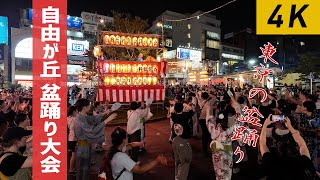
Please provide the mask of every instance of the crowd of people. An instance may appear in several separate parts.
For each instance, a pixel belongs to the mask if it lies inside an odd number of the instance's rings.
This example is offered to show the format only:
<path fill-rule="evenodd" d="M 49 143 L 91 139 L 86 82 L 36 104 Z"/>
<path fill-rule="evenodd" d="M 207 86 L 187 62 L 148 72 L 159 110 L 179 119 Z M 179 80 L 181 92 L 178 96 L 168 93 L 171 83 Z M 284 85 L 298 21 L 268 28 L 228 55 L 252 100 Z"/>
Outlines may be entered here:
<path fill-rule="evenodd" d="M 264 88 L 267 93 L 266 98 L 262 92 L 258 92 L 256 96 L 249 98 L 252 87 L 244 84 L 243 88 L 226 86 L 222 84 L 207 86 L 195 86 L 171 87 L 167 89 L 167 97 L 172 97 L 167 108 L 171 131 L 168 141 L 172 146 L 175 167 L 175 180 L 187 180 L 192 159 L 192 147 L 189 139 L 201 140 L 203 154 L 212 160 L 212 169 L 215 174 L 216 179 L 231 179 L 233 175 L 241 171 L 241 162 L 238 164 L 239 158 L 243 162 L 248 161 L 248 152 L 257 151 L 258 156 L 254 159 L 264 168 L 264 176 L 268 179 L 316 179 L 320 177 L 320 110 L 319 89 L 313 95 L 297 87 L 285 87 L 273 90 Z M 102 104 L 94 101 L 94 91 L 88 88 L 85 92 L 74 86 L 69 89 L 67 118 L 68 134 L 68 147 L 71 156 L 68 170 L 71 175 L 76 174 L 76 180 L 87 180 L 93 161 L 91 157 L 93 148 L 100 149 L 107 138 L 111 140 L 107 154 L 103 161 L 99 174 L 100 179 L 132 180 L 134 173 L 138 174 L 147 172 L 159 165 L 166 166 L 168 157 L 161 155 L 148 163 L 142 164 L 140 156 L 145 147 L 145 122 L 151 118 L 150 102 L 131 102 L 127 115 L 127 129 L 116 127 L 108 138 L 105 129 L 106 125 L 117 117 L 116 110 L 121 107 L 112 108 L 107 104 Z M 18 90 L 2 90 L 0 94 L 0 128 L 1 138 L 0 179 L 28 180 L 32 178 L 32 125 L 32 90 L 16 89 Z M 252 123 L 243 119 L 249 113 L 243 109 L 256 109 L 261 114 L 253 117 L 259 121 Z M 247 143 L 250 132 L 256 132 L 260 137 L 249 141 L 254 143 Z M 234 135 L 242 127 L 244 135 L 235 140 Z"/>
<path fill-rule="evenodd" d="M 192 153 L 184 153 L 192 151 L 188 143 L 190 137 L 199 135 L 197 129 L 201 129 L 201 138 L 203 154 L 212 154 L 212 166 L 215 173 L 216 179 L 231 179 L 232 174 L 239 172 L 241 166 L 236 162 L 240 159 L 243 161 L 248 161 L 247 149 L 253 150 L 258 152 L 258 156 L 256 160 L 264 168 L 264 176 L 270 179 L 318 179 L 320 170 L 320 108 L 319 89 L 314 96 L 296 86 L 279 88 L 272 90 L 267 88 L 263 88 L 266 94 L 261 91 L 257 92 L 256 96 L 249 98 L 250 91 L 253 87 L 245 84 L 243 88 L 231 88 L 221 84 L 214 86 L 205 86 L 201 87 L 191 86 L 178 86 L 170 89 L 174 99 L 170 101 L 171 107 L 167 116 L 171 118 L 170 126 L 174 129 L 169 140 L 172 144 L 175 155 L 176 167 L 176 179 L 187 179 L 188 170 L 192 157 Z M 178 138 L 173 134 L 177 132 L 180 123 L 184 131 Z M 180 148 L 185 149 L 179 153 L 175 149 L 178 144 L 184 144 Z M 182 161 L 180 160 L 181 154 L 189 156 Z M 255 114 L 251 119 L 245 119 L 250 113 L 250 117 Z M 239 134 L 235 136 L 240 131 L 244 133 L 241 137 Z M 252 137 L 260 135 L 260 139 Z M 252 146 L 251 141 L 256 144 Z"/>
<path fill-rule="evenodd" d="M 1 90 L 0 95 L 0 132 L 1 136 L 0 141 L 1 142 L 0 151 L 1 156 L 0 159 L 0 179 L 5 180 L 9 179 L 18 180 L 30 180 L 32 177 L 32 129 L 31 127 L 32 123 L 32 92 L 28 90 L 20 89 L 10 89 L 6 90 Z"/>

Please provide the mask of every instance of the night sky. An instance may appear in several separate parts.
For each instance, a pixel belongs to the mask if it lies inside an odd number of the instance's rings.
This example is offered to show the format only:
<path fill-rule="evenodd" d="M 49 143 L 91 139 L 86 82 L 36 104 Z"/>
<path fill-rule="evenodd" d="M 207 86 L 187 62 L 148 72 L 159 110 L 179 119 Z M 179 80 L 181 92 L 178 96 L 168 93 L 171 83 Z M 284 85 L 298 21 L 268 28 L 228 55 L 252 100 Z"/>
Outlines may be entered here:
<path fill-rule="evenodd" d="M 204 0 L 190 1 L 192 4 L 187 1 L 175 0 L 149 1 L 151 3 L 147 4 L 141 0 L 104 0 L 100 1 L 94 0 L 68 0 L 68 14 L 72 16 L 80 16 L 82 11 L 84 11 L 101 14 L 111 15 L 111 10 L 117 10 L 121 12 L 127 12 L 135 16 L 139 16 L 145 19 L 148 19 L 150 23 L 158 16 L 166 10 L 169 10 L 181 13 L 193 13 L 198 10 L 207 11 L 213 9 L 230 1 L 231 0 Z M 255 28 L 255 0 L 237 0 L 237 1 L 217 11 L 212 13 L 217 16 L 218 19 L 222 20 L 222 30 L 224 34 L 232 31 L 238 31 L 246 27 Z M 2 0 L 0 1 L 7 1 L 0 6 L 0 15 L 9 16 L 10 25 L 18 27 L 19 13 L 19 8 L 31 8 L 32 4 L 32 0 Z"/>
<path fill-rule="evenodd" d="M 111 15 L 111 10 L 116 10 L 122 12 L 127 12 L 135 16 L 139 16 L 145 19 L 148 19 L 150 24 L 158 16 L 166 10 L 169 10 L 181 13 L 195 13 L 197 10 L 206 11 L 213 9 L 232 0 L 199 0 L 195 1 L 167 0 L 158 1 L 154 0 L 149 1 L 149 3 L 145 3 L 146 0 L 99 0 L 68 0 L 68 14 L 72 16 L 80 16 L 82 11 L 96 13 L 106 15 Z M 218 17 L 222 22 L 222 35 L 231 32 L 237 32 L 247 27 L 249 27 L 255 30 L 255 21 L 256 12 L 255 8 L 256 4 L 256 0 L 237 0 L 237 1 L 227 6 L 212 13 Z M 32 0 L 0 0 L 5 2 L 1 4 L 0 11 L 0 15 L 9 16 L 9 26 L 19 27 L 19 8 L 32 8 Z M 316 47 L 320 47 L 320 36 L 298 36 L 299 39 L 305 39 L 305 41 L 312 43 L 312 46 Z"/>

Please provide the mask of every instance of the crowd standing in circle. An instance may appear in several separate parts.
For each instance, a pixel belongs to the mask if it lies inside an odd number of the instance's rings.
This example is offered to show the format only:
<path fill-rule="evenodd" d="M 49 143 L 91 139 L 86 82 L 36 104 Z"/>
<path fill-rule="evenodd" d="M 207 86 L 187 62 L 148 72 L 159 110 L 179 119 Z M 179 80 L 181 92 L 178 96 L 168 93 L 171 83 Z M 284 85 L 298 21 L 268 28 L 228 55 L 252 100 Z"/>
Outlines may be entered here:
<path fill-rule="evenodd" d="M 253 98 L 249 98 L 250 90 L 254 87 L 245 84 L 243 88 L 226 86 L 222 84 L 207 86 L 177 86 L 172 91 L 170 86 L 165 90 L 173 98 L 169 100 L 168 115 L 170 122 L 171 134 L 168 142 L 172 144 L 172 150 L 175 166 L 175 179 L 184 180 L 188 178 L 190 166 L 192 162 L 192 147 L 189 140 L 193 138 L 201 142 L 203 152 L 212 162 L 212 169 L 215 174 L 216 179 L 230 179 L 243 168 L 237 162 L 241 156 L 234 153 L 240 150 L 244 153 L 242 161 L 248 161 L 248 150 L 258 152 L 256 159 L 264 169 L 264 176 L 268 179 L 315 179 L 319 178 L 320 134 L 320 109 L 319 90 L 312 94 L 298 87 L 291 87 L 277 88 L 273 90 L 264 88 L 267 93 L 266 101 L 260 102 L 264 94 L 260 93 Z M 91 153 L 92 147 L 99 147 L 109 138 L 112 143 L 104 162 L 106 174 L 120 180 L 133 180 L 133 173 L 145 173 L 159 165 L 166 166 L 168 157 L 161 155 L 148 163 L 141 162 L 140 153 L 145 147 L 144 122 L 152 116 L 149 104 L 142 102 L 131 102 L 127 115 L 128 122 L 126 130 L 116 127 L 110 137 L 105 136 L 105 125 L 115 119 L 118 115 L 108 107 L 94 102 L 95 92 L 90 89 L 81 92 L 76 86 L 69 89 L 68 124 L 68 148 L 71 154 L 69 173 L 76 174 L 77 179 L 87 179 L 92 164 Z M 32 179 L 32 137 L 32 90 L 17 89 L 15 90 L 2 90 L 0 94 L 0 131 L 1 135 L 0 178 L 5 179 L 27 180 Z M 244 139 L 232 140 L 235 128 L 246 127 L 247 131 L 255 130 L 261 136 L 256 143 L 256 147 L 249 146 Z M 261 126 L 256 126 L 239 120 L 244 114 L 245 107 L 258 109 L 263 117 L 257 117 Z M 284 115 L 284 121 L 275 121 L 272 115 Z"/>

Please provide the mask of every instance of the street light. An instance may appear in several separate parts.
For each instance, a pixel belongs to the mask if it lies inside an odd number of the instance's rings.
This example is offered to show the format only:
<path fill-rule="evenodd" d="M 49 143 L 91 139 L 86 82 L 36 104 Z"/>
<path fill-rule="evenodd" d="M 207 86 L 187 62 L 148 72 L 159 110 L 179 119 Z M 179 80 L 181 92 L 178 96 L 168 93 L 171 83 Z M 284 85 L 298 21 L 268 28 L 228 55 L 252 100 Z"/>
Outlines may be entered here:
<path fill-rule="evenodd" d="M 253 63 L 254 65 L 256 61 L 254 60 L 249 60 L 249 64 L 253 65 Z"/>
<path fill-rule="evenodd" d="M 161 31 L 162 37 L 161 36 L 162 40 L 162 48 L 164 48 L 164 28 L 163 19 L 162 21 L 157 23 L 157 26 L 160 27 L 161 27 Z"/>

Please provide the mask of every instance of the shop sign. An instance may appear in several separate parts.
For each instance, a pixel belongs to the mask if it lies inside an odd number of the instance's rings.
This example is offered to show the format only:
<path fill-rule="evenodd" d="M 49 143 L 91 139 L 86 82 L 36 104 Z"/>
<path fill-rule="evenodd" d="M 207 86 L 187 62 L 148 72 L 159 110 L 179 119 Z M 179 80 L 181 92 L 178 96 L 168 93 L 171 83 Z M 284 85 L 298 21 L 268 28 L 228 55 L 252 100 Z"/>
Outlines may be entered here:
<path fill-rule="evenodd" d="M 70 55 L 76 55 L 83 56 L 86 52 L 87 49 L 89 49 L 89 42 L 87 41 L 80 41 L 68 39 L 67 42 L 67 54 Z"/>

